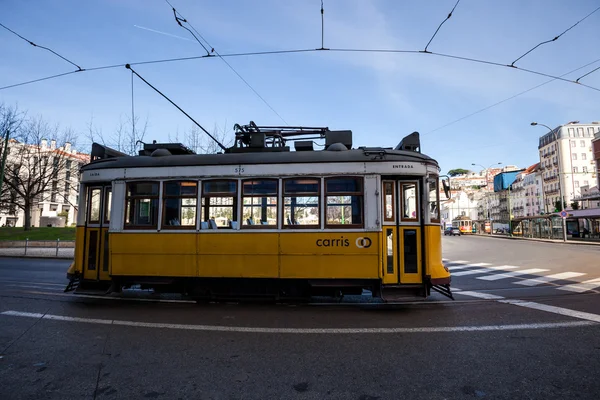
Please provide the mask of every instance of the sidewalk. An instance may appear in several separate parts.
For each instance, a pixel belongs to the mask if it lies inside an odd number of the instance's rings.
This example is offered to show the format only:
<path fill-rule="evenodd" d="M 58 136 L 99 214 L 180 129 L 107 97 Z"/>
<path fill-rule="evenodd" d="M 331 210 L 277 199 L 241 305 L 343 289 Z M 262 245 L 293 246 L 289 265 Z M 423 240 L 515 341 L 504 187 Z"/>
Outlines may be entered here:
<path fill-rule="evenodd" d="M 531 238 L 516 236 L 498 235 L 480 234 L 476 234 L 472 236 L 504 239 L 530 241 L 562 244 L 575 245 L 583 245 L 600 246 L 600 239 L 568 238 L 566 243 L 559 239 L 549 239 L 535 238 Z"/>
<path fill-rule="evenodd" d="M 45 258 L 68 259 L 74 259 L 74 241 L 60 241 L 0 241 L 0 257 L 18 257 Z"/>

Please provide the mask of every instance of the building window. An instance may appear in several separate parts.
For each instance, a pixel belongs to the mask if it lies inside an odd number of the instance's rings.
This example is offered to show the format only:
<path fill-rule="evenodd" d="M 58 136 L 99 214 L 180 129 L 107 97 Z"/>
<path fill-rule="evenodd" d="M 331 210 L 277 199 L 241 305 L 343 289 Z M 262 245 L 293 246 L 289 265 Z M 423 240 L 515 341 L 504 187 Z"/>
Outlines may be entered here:
<path fill-rule="evenodd" d="M 581 160 L 586 160 L 587 158 L 586 157 L 586 153 L 582 153 L 581 156 Z"/>
<path fill-rule="evenodd" d="M 311 227 L 316 228 L 320 226 L 320 207 L 319 203 L 320 195 L 320 179 L 314 178 L 294 178 L 285 180 L 284 179 L 283 186 L 284 216 L 284 227 Z"/>
<path fill-rule="evenodd" d="M 588 136 L 589 137 L 594 137 L 594 129 L 593 127 L 589 127 L 587 128 Z"/>
<path fill-rule="evenodd" d="M 588 180 L 584 180 L 583 182 L 584 186 L 589 186 L 589 181 Z"/>
<path fill-rule="evenodd" d="M 256 227 L 266 227 L 277 228 L 277 208 L 278 180 L 266 179 L 264 180 L 253 180 L 243 181 L 242 186 L 242 202 L 243 206 L 242 215 L 243 221 L 242 226 L 247 227 L 253 226 Z"/>
<path fill-rule="evenodd" d="M 394 182 L 390 181 L 383 181 L 383 190 L 384 194 L 383 198 L 384 202 L 384 221 L 389 222 L 395 222 L 395 186 Z"/>
<path fill-rule="evenodd" d="M 577 128 L 578 137 L 584 137 L 584 132 L 582 127 L 578 127 L 580 128 Z"/>
<path fill-rule="evenodd" d="M 578 167 L 573 167 L 573 173 L 578 173 Z"/>
<path fill-rule="evenodd" d="M 574 186 L 575 188 L 579 188 L 579 181 L 574 181 Z"/>
<path fill-rule="evenodd" d="M 574 153 L 572 155 L 572 160 L 577 160 L 577 155 L 578 154 Z"/>
<path fill-rule="evenodd" d="M 587 166 L 584 166 L 582 167 L 583 173 L 587 173 L 588 171 Z"/>
<path fill-rule="evenodd" d="M 164 229 L 195 228 L 196 225 L 198 182 L 182 181 L 171 181 L 169 182 L 163 182 L 163 214 L 161 227 Z"/>
<path fill-rule="evenodd" d="M 127 182 L 126 198 L 125 228 L 137 228 L 156 229 L 158 220 L 159 184 L 156 182 Z"/>
<path fill-rule="evenodd" d="M 363 182 L 362 178 L 346 177 L 327 178 L 325 182 L 326 190 L 326 211 L 327 217 L 326 222 L 326 226 L 330 228 L 359 227 L 363 227 Z"/>
<path fill-rule="evenodd" d="M 202 191 L 202 229 L 232 228 L 237 220 L 237 182 L 232 180 L 216 180 L 214 181 L 207 181 L 203 182 Z"/>
<path fill-rule="evenodd" d="M 568 128 L 569 137 L 574 137 L 574 128 Z"/>
<path fill-rule="evenodd" d="M 417 193 L 417 187 L 416 183 L 401 183 L 402 207 L 402 212 L 401 219 L 408 221 L 415 221 L 419 219 L 417 206 L 418 202 Z"/>
<path fill-rule="evenodd" d="M 88 217 L 87 219 L 89 223 L 100 223 L 100 214 L 101 192 L 101 188 L 91 188 L 89 194 L 90 192 L 89 202 Z"/>
<path fill-rule="evenodd" d="M 580 147 L 585 147 L 585 140 L 580 140 Z"/>

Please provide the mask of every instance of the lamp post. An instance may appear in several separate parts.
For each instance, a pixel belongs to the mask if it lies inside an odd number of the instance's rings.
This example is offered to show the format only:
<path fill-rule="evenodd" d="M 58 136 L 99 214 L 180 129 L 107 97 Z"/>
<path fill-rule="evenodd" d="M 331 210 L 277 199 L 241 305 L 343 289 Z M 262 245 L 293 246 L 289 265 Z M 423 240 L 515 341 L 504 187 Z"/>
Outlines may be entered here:
<path fill-rule="evenodd" d="M 473 166 L 479 166 L 483 168 L 485 173 L 486 185 L 487 188 L 489 186 L 488 177 L 488 171 L 492 166 L 497 165 L 501 165 L 502 163 L 501 162 L 497 162 L 492 164 L 487 168 L 479 164 L 472 163 Z M 493 231 L 492 226 L 492 221 L 489 204 L 489 197 L 486 193 L 487 204 L 486 205 L 487 218 L 489 219 L 490 223 L 490 235 L 491 235 Z M 485 229 L 485 224 L 484 227 Z"/>
<path fill-rule="evenodd" d="M 561 176 L 562 168 L 560 145 L 558 141 L 558 129 L 554 130 L 546 125 L 535 122 L 531 122 L 530 126 L 542 126 L 546 128 L 553 134 L 557 149 L 558 167 L 559 189 L 560 203 L 560 207 L 561 211 L 564 211 L 564 204 L 565 202 L 563 194 L 563 184 Z M 566 222 L 566 218 L 561 216 L 562 222 L 562 230 L 563 242 L 567 242 Z"/>

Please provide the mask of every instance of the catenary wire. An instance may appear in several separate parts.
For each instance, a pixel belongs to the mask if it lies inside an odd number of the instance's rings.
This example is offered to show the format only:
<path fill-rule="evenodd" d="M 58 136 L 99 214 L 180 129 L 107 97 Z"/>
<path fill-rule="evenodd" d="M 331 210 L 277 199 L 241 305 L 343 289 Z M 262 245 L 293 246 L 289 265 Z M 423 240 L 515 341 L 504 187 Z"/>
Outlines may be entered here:
<path fill-rule="evenodd" d="M 0 23 L 0 26 L 17 36 L 31 45 L 48 51 L 52 53 L 60 58 L 65 61 L 71 64 L 77 68 L 81 71 L 82 69 L 81 67 L 63 56 L 59 54 L 53 50 L 47 47 L 39 45 L 27 39 L 11 29 L 4 25 L 5 24 Z"/>
<path fill-rule="evenodd" d="M 586 87 L 596 91 L 600 91 L 598 88 L 575 81 L 532 70 L 527 69 L 496 62 L 448 54 L 418 50 L 386 49 L 369 49 L 347 48 L 334 48 L 330 49 L 301 49 L 281 50 L 237 53 L 219 54 L 218 57 L 222 58 L 231 57 L 254 56 L 281 54 L 317 52 L 321 51 L 326 52 L 346 52 L 369 53 L 393 53 L 424 54 L 461 60 L 470 62 L 510 68 L 533 74 L 544 76 L 556 79 Z M 94 67 L 51 76 L 39 79 L 1 87 L 0 90 L 23 85 L 74 73 L 79 72 L 93 71 L 105 69 L 111 69 L 124 66 L 127 64 L 116 64 L 112 65 Z M 135 62 L 130 62 L 129 65 L 145 65 L 174 62 L 207 58 L 212 58 L 216 56 L 201 55 L 203 56 L 197 56 L 183 57 Z"/>
<path fill-rule="evenodd" d="M 82 70 L 77 70 L 64 73 L 49 76 L 37 79 L 32 80 L 9 85 L 1 87 L 0 86 L 0 90 L 3 90 L 16 87 L 34 83 L 52 79 L 72 74 L 80 72 L 82 72 Z"/>
<path fill-rule="evenodd" d="M 431 43 L 434 38 L 435 37 L 442 26 L 447 20 L 451 18 L 452 14 L 457 6 L 459 4 L 460 0 L 457 0 L 456 4 L 454 6 L 446 18 L 440 24 L 431 38 L 425 47 L 424 52 L 427 52 L 427 49 L 428 47 Z"/>
<path fill-rule="evenodd" d="M 557 36 L 550 40 L 544 41 L 538 44 L 511 63 L 511 66 L 514 66 L 515 63 L 530 53 L 537 48 L 545 44 L 553 42 L 557 40 L 563 35 L 567 32 L 599 10 L 600 10 L 600 6 L 593 11 L 585 16 L 585 17 L 581 19 L 561 33 Z"/>
<path fill-rule="evenodd" d="M 579 80 L 587 76 L 600 69 L 600 67 L 598 67 L 594 69 L 578 78 L 577 78 L 575 82 L 578 83 L 580 83 Z"/>
<path fill-rule="evenodd" d="M 126 68 L 130 70 L 134 74 L 145 83 L 168 101 L 186 116 L 212 139 L 216 142 L 223 151 L 227 150 L 225 146 L 214 137 L 202 126 L 173 101 L 159 90 L 147 81 L 140 75 L 136 71 L 131 68 L 130 64 L 126 64 Z"/>
<path fill-rule="evenodd" d="M 552 82 L 557 80 L 553 78 L 535 86 L 518 93 L 502 100 L 471 113 L 439 127 L 421 135 L 424 136 L 445 128 L 463 120 L 499 105 L 515 98 L 538 88 Z M 589 66 L 600 62 L 600 59 L 597 59 L 592 62 L 561 75 L 563 77 L 578 71 Z"/>
<path fill-rule="evenodd" d="M 169 4 L 173 10 L 175 18 L 178 24 L 182 27 L 190 31 L 199 44 L 207 51 L 207 56 L 214 52 L 227 66 L 233 72 L 237 75 L 239 79 L 243 81 L 250 90 L 275 114 L 287 125 L 288 125 L 287 121 L 264 99 L 245 78 L 243 78 L 241 74 L 222 57 L 208 42 L 194 27 L 193 25 L 184 18 L 182 14 L 177 11 L 168 0 L 164 0 Z M 196 36 L 193 32 L 181 24 L 181 20 L 187 24 L 191 27 L 193 31 L 197 33 L 200 38 L 211 48 L 210 53 L 208 50 Z M 179 13 L 180 18 L 177 17 Z"/>

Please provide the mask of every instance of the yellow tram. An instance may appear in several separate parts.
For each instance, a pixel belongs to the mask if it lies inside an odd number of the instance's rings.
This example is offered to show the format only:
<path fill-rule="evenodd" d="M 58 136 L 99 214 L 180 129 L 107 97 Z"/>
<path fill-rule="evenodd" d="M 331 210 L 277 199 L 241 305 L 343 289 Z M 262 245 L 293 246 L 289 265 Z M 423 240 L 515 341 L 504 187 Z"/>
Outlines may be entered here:
<path fill-rule="evenodd" d="M 179 293 L 198 300 L 263 297 L 281 300 L 363 293 L 364 289 L 385 300 L 425 298 L 434 290 L 451 297 L 449 270 L 442 264 L 439 206 L 439 167 L 435 160 L 421 153 L 418 132 L 408 135 L 394 148 L 352 148 L 352 132 L 315 128 L 259 127 L 253 124 L 236 127 L 235 145 L 218 154 L 196 154 L 178 143 L 147 143 L 137 156 L 128 156 L 94 142 L 92 150 L 92 162 L 82 167 L 75 258 L 67 273 L 69 284 L 65 290 L 115 292 L 134 286 L 153 289 L 160 293 Z M 314 140 L 324 140 L 324 149 L 313 150 Z M 448 193 L 446 181 L 442 181 L 444 192 Z"/>

